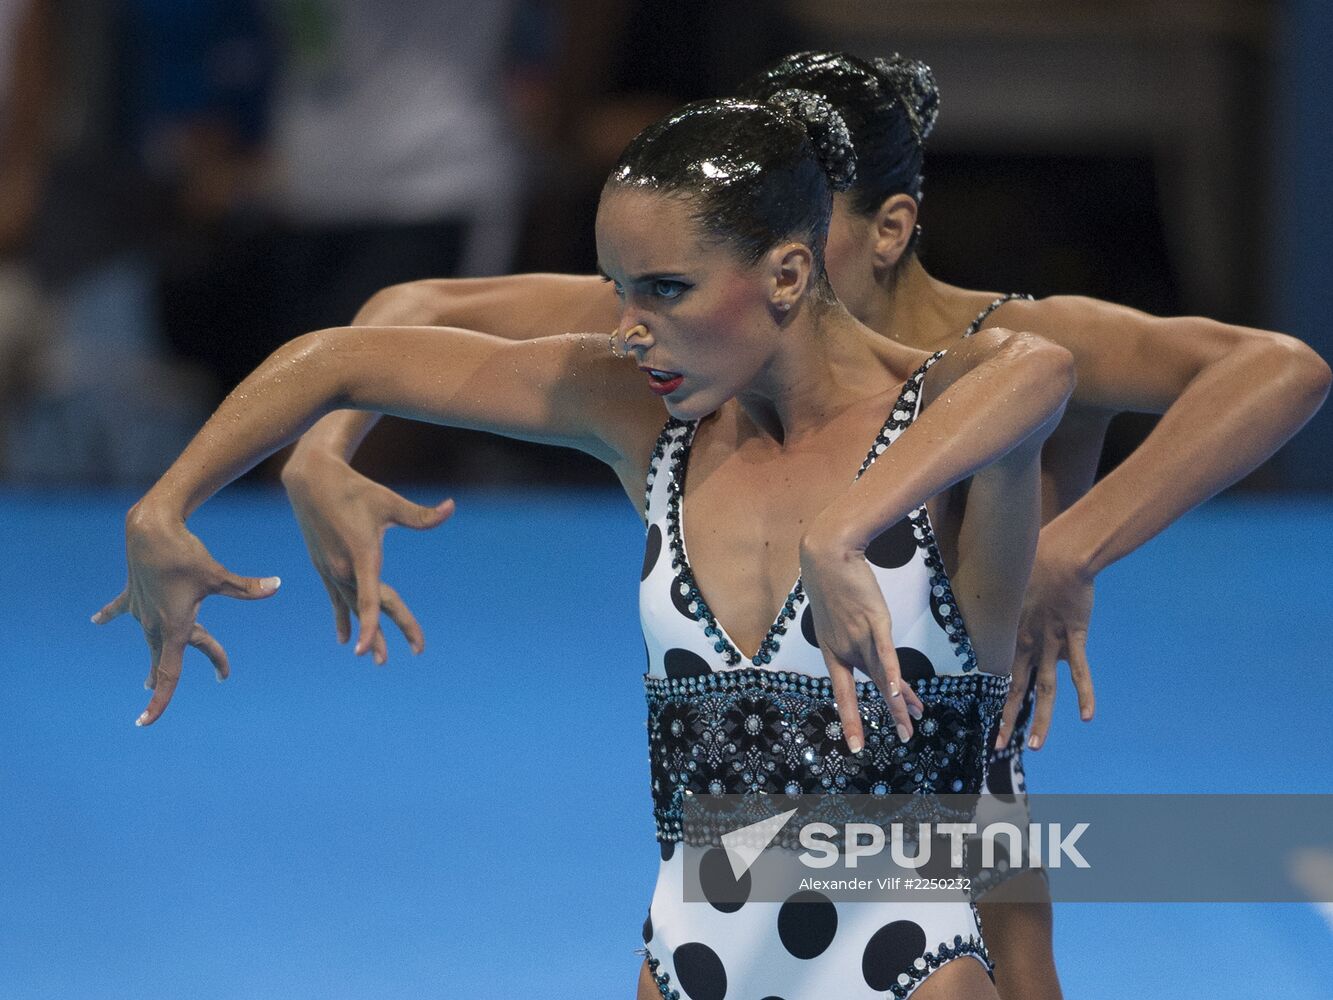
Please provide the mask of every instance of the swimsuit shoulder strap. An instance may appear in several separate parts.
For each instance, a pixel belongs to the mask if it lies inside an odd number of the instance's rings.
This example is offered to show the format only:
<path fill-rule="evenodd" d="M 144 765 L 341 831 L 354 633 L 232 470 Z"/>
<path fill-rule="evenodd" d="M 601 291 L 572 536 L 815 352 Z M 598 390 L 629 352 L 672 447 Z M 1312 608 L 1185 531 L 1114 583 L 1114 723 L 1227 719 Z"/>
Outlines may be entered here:
<path fill-rule="evenodd" d="M 1033 300 L 1033 296 L 1022 293 L 1010 293 L 994 300 L 983 310 L 966 329 L 963 334 L 964 338 L 970 337 L 979 331 L 982 326 L 995 310 L 1004 304 L 1015 299 Z"/>

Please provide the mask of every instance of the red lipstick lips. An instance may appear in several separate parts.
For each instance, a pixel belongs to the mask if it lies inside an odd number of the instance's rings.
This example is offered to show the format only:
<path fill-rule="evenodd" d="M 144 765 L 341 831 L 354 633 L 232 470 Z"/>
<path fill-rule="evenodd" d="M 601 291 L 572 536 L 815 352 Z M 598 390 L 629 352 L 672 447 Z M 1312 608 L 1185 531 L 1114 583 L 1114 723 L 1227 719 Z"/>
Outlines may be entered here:
<path fill-rule="evenodd" d="M 660 396 L 666 396 L 677 390 L 684 381 L 684 376 L 680 374 L 642 366 L 640 370 L 646 372 L 649 378 L 649 390 Z"/>

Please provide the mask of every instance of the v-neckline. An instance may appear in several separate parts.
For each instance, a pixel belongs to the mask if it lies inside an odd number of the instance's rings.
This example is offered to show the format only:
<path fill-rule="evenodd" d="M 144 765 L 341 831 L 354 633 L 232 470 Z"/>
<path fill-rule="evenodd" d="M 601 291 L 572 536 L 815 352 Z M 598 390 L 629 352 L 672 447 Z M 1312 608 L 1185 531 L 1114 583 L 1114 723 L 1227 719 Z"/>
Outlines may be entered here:
<path fill-rule="evenodd" d="M 669 471 L 668 539 L 679 563 L 678 575 L 671 585 L 681 587 L 681 596 L 699 620 L 705 624 L 705 635 L 714 639 L 714 651 L 722 655 L 728 668 L 746 660 L 757 667 L 770 663 L 788 629 L 787 622 L 796 620 L 799 608 L 806 600 L 802 575 L 799 571 L 795 582 L 753 656 L 746 656 L 711 610 L 701 592 L 688 557 L 684 526 L 684 496 L 689 457 L 700 420 L 685 423 L 686 429 L 672 455 Z M 921 384 L 927 371 L 946 351 L 940 350 L 931 355 L 903 384 L 888 417 L 879 430 L 852 481 L 856 482 L 892 442 L 890 434 L 905 429 L 914 420 L 920 401 Z"/>

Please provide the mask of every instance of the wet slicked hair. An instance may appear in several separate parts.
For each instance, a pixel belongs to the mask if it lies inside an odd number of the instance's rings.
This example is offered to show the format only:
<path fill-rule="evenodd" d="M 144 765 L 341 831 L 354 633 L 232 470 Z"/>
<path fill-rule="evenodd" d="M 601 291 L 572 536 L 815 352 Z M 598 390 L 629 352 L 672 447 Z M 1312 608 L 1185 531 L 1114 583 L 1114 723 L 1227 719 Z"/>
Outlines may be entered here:
<path fill-rule="evenodd" d="M 607 180 L 607 188 L 639 189 L 689 198 L 694 222 L 704 236 L 732 248 L 743 262 L 751 265 L 778 243 L 792 238 L 809 246 L 815 259 L 816 288 L 827 294 L 827 281 L 823 274 L 823 253 L 834 190 L 843 190 L 855 174 L 855 158 L 847 128 L 826 102 L 808 93 L 774 94 L 772 103 L 729 99 L 693 102 L 647 128 L 628 144 Z"/>

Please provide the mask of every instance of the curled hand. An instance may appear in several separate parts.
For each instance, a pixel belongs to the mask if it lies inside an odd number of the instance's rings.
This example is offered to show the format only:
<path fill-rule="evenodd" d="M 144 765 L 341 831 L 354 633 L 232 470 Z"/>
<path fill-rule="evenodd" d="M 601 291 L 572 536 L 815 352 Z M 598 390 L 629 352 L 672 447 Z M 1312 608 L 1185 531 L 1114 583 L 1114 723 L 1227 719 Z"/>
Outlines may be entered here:
<path fill-rule="evenodd" d="M 1085 650 L 1094 597 L 1093 579 L 1073 560 L 1046 542 L 1042 535 L 1020 617 L 1016 655 L 1009 697 L 997 736 L 996 749 L 1008 744 L 1030 684 L 1036 689 L 1028 749 L 1037 750 L 1044 746 L 1052 720 L 1058 675 L 1058 661 L 1066 660 L 1077 692 L 1081 719 L 1091 721 L 1095 710 L 1095 694 Z"/>
<path fill-rule="evenodd" d="M 815 631 L 831 680 L 844 737 L 853 753 L 864 747 L 864 733 L 857 700 L 853 669 L 859 669 L 872 680 L 883 696 L 895 722 L 900 740 L 907 741 L 913 732 L 912 720 L 922 718 L 923 705 L 908 683 L 903 680 L 892 637 L 892 624 L 888 607 L 863 551 L 832 541 L 822 541 L 812 534 L 801 542 L 802 581 L 813 610 Z"/>
<path fill-rule="evenodd" d="M 158 514 L 142 501 L 131 509 L 126 519 L 127 584 L 121 594 L 91 617 L 100 626 L 127 612 L 140 623 L 151 652 L 151 665 L 145 687 L 154 692 L 148 706 L 135 722 L 140 726 L 150 725 L 164 712 L 180 679 L 185 646 L 195 646 L 211 660 L 219 682 L 229 676 L 229 663 L 223 646 L 196 620 L 202 599 L 214 593 L 249 601 L 273 595 L 281 583 L 277 577 L 258 578 L 237 576 L 223 568 L 179 519 Z"/>
<path fill-rule="evenodd" d="M 282 479 L 312 561 L 325 586 L 333 608 L 338 642 L 345 643 L 350 639 L 352 614 L 360 620 L 355 655 L 371 652 L 377 665 L 387 660 L 387 645 L 380 623 L 381 610 L 399 627 L 414 653 L 422 652 L 425 637 L 414 615 L 396 591 L 381 579 L 384 532 L 394 524 L 425 531 L 448 520 L 456 506 L 451 498 L 434 507 L 420 506 L 355 471 L 339 457 L 318 451 L 299 452 L 283 471 Z"/>

